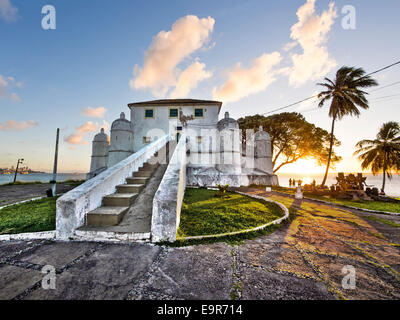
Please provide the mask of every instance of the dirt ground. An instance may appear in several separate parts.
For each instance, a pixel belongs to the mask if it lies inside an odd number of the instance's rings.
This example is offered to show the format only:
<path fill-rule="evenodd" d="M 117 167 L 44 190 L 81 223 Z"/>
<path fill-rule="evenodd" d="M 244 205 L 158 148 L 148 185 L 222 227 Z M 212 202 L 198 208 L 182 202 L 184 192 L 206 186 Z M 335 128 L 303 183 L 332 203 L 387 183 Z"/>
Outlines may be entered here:
<path fill-rule="evenodd" d="M 46 190 L 51 188 L 51 184 L 28 184 L 24 185 L 0 185 L 0 207 L 6 205 L 33 198 L 38 197 L 46 196 Z M 58 182 L 56 192 L 57 194 L 64 193 L 76 187 L 76 185 L 59 183 Z"/>

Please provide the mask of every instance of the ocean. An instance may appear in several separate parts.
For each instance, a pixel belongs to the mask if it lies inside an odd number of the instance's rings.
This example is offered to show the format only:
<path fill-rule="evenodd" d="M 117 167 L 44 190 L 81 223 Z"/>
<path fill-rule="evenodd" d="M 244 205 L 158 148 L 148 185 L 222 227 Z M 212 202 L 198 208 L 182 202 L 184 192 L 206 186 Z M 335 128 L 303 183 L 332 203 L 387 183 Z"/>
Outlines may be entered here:
<path fill-rule="evenodd" d="M 278 177 L 280 186 L 287 187 L 289 186 L 289 179 L 301 180 L 303 181 L 303 185 L 312 183 L 313 179 L 315 179 L 317 184 L 321 184 L 324 174 L 309 174 L 305 175 L 301 174 L 291 174 L 281 173 L 277 172 Z M 385 193 L 389 196 L 396 197 L 400 197 L 400 175 L 393 175 L 392 180 L 386 179 Z M 371 186 L 376 187 L 380 190 L 382 186 L 383 178 L 382 174 L 374 176 L 373 174 L 362 174 L 367 177 L 366 184 Z M 329 186 L 336 183 L 336 173 L 332 173 L 328 175 L 327 186 Z"/>
<path fill-rule="evenodd" d="M 34 173 L 30 174 L 25 174 L 27 175 L 19 174 L 17 176 L 17 181 L 26 182 L 34 182 L 39 181 L 45 183 L 50 182 L 53 178 L 53 174 L 45 173 Z M 86 180 L 86 173 L 57 173 L 57 182 L 62 182 L 68 180 Z M 14 178 L 14 174 L 0 174 L 0 185 L 5 184 L 12 182 Z"/>
<path fill-rule="evenodd" d="M 301 179 L 304 184 L 310 184 L 314 178 L 316 180 L 317 184 L 322 182 L 323 174 L 317 174 L 311 175 L 278 173 L 279 183 L 281 186 L 288 187 L 289 183 L 288 182 L 290 178 L 297 180 Z M 400 197 L 400 175 L 394 175 L 392 180 L 386 179 L 386 184 L 385 191 L 387 195 L 395 197 Z M 51 180 L 53 175 L 48 173 L 41 174 L 29 174 L 25 175 L 17 174 L 17 181 L 31 182 L 38 181 L 47 183 Z M 57 182 L 61 182 L 72 179 L 75 180 L 86 180 L 86 173 L 59 173 L 57 176 Z M 371 174 L 364 174 L 367 178 L 366 183 L 380 189 L 382 185 L 382 175 L 375 176 Z M 12 182 L 14 177 L 12 174 L 8 175 L 0 174 L 0 185 Z M 328 174 L 327 185 L 329 186 L 332 184 L 336 183 L 336 173 Z"/>

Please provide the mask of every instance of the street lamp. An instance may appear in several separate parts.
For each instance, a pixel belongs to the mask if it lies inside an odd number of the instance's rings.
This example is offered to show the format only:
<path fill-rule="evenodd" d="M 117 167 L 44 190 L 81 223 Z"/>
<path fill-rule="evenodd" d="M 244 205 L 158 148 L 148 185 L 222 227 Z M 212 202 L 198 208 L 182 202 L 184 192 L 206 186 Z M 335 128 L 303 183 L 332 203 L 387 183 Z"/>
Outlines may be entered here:
<path fill-rule="evenodd" d="M 16 182 L 17 173 L 18 173 L 19 164 L 22 164 L 24 160 L 25 159 L 18 159 L 16 168 L 14 178 L 13 184 L 14 183 Z"/>

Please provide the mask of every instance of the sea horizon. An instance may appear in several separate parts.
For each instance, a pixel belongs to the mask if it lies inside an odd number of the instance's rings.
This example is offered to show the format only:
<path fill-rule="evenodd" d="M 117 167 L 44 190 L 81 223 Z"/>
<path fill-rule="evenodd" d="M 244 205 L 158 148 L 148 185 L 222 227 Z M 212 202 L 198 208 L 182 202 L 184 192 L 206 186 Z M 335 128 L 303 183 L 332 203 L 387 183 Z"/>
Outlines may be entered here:
<path fill-rule="evenodd" d="M 314 178 L 317 184 L 321 184 L 324 174 L 322 173 L 305 174 L 299 173 L 277 173 L 280 186 L 287 187 L 289 186 L 289 179 L 302 180 L 303 184 L 311 184 Z M 17 174 L 17 181 L 26 182 L 33 182 L 38 181 L 44 183 L 50 182 L 53 178 L 53 173 L 34 173 L 30 174 Z M 393 174 L 392 180 L 386 179 L 386 184 L 385 191 L 387 195 L 395 197 L 400 197 L 400 174 Z M 57 182 L 63 182 L 67 180 L 86 180 L 86 173 L 80 173 L 77 172 L 73 173 L 57 173 Z M 363 175 L 367 177 L 366 183 L 370 186 L 380 189 L 382 185 L 382 174 L 374 175 L 371 173 L 363 173 Z M 0 174 L 0 185 L 11 183 L 14 178 L 14 174 Z M 327 185 L 329 186 L 336 183 L 336 177 L 338 172 L 333 172 L 328 174 Z M 357 172 L 344 172 L 346 175 L 352 173 L 357 175 Z"/>

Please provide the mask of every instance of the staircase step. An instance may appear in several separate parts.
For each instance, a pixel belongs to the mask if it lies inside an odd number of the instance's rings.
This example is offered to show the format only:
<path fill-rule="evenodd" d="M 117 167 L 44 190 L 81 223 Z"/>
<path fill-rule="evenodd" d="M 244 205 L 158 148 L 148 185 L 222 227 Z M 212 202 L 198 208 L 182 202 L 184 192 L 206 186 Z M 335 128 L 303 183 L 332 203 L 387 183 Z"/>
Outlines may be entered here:
<path fill-rule="evenodd" d="M 153 173 L 153 171 L 138 171 L 133 173 L 133 177 L 151 177 Z"/>
<path fill-rule="evenodd" d="M 155 170 L 158 166 L 158 164 L 151 164 L 147 163 L 145 164 L 141 167 L 138 169 L 141 171 L 148 171 L 146 170 L 150 171 Z"/>
<path fill-rule="evenodd" d="M 120 185 L 116 186 L 117 192 L 118 194 L 135 193 L 140 193 L 142 189 L 143 191 L 144 185 L 145 184 L 123 184 L 125 185 Z"/>
<path fill-rule="evenodd" d="M 149 178 L 147 177 L 130 177 L 126 179 L 128 185 L 129 184 L 141 184 L 145 185 L 148 182 Z"/>
<path fill-rule="evenodd" d="M 117 193 L 113 194 L 103 197 L 103 205 L 108 207 L 110 206 L 123 207 L 127 206 L 128 207 L 133 203 L 136 198 L 138 194 L 137 192 L 134 192 L 130 193 Z"/>
<path fill-rule="evenodd" d="M 128 210 L 128 207 L 100 207 L 92 211 L 87 214 L 87 226 L 111 226 L 118 225 L 121 220 Z"/>

